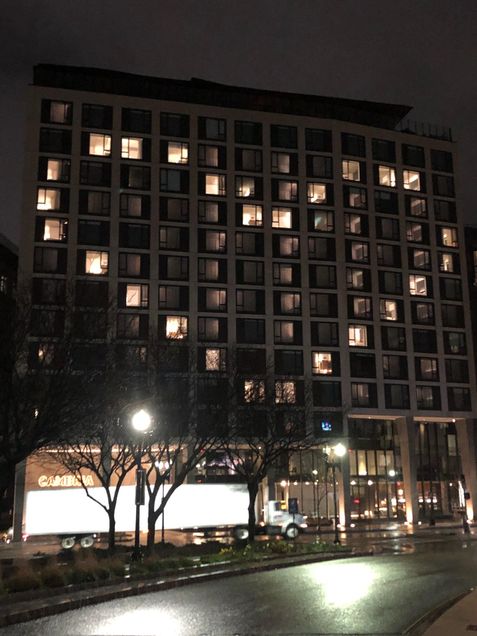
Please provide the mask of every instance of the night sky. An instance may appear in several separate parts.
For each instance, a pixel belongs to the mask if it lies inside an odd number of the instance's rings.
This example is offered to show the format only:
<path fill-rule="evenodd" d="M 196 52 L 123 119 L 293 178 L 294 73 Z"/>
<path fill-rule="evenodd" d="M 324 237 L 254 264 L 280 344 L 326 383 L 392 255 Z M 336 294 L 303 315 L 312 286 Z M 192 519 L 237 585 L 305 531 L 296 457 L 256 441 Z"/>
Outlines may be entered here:
<path fill-rule="evenodd" d="M 410 118 L 451 126 L 460 149 L 458 189 L 462 198 L 462 211 L 465 222 L 477 224 L 474 207 L 475 170 L 477 166 L 477 1 L 470 0 L 206 0 L 1 0 L 2 14 L 0 29 L 0 125 L 1 129 L 0 166 L 2 199 L 0 209 L 0 231 L 14 242 L 19 241 L 25 100 L 25 88 L 32 79 L 32 68 L 37 62 L 101 67 L 141 74 L 183 79 L 198 77 L 219 82 L 268 89 L 406 104 L 416 107 Z"/>

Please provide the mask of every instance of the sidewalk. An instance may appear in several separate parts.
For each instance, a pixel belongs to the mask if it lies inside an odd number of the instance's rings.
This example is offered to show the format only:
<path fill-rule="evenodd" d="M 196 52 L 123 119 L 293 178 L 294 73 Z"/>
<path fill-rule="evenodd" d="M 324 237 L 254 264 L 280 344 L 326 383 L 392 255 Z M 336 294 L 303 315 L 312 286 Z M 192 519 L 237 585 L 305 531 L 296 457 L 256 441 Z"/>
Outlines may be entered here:
<path fill-rule="evenodd" d="M 477 632 L 477 590 L 473 590 L 455 603 L 440 616 L 427 630 L 423 632 L 424 636 L 467 636 L 472 632 Z"/>

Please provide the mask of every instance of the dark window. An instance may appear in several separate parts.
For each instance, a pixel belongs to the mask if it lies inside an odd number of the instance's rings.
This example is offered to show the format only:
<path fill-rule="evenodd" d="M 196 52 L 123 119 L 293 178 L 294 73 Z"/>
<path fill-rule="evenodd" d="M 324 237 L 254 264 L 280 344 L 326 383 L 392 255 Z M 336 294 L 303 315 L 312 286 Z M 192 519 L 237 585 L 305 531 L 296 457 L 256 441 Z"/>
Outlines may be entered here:
<path fill-rule="evenodd" d="M 235 169 L 241 171 L 245 171 L 258 172 L 262 171 L 262 151 L 253 149 L 243 148 L 235 148 Z M 223 167 L 219 165 L 218 167 Z"/>
<path fill-rule="evenodd" d="M 335 260 L 336 258 L 335 240 L 321 237 L 310 237 L 308 240 L 308 254 L 310 259 L 323 260 Z"/>
<path fill-rule="evenodd" d="M 332 152 L 332 138 L 331 131 L 327 130 L 313 129 L 305 128 L 305 145 L 307 150 L 321 152 Z"/>
<path fill-rule="evenodd" d="M 354 377 L 372 378 L 376 378 L 376 363 L 374 354 L 354 353 L 350 353 L 350 375 Z"/>
<path fill-rule="evenodd" d="M 227 281 L 227 259 L 198 258 L 198 277 L 199 281 L 217 282 L 226 283 Z"/>
<path fill-rule="evenodd" d="M 435 196 L 455 197 L 454 179 L 450 176 L 433 174 L 432 178 L 433 184 L 433 192 Z"/>
<path fill-rule="evenodd" d="M 166 169 L 161 167 L 160 174 L 160 190 L 163 192 L 172 192 L 183 193 L 185 194 L 189 192 L 189 172 L 184 170 Z"/>
<path fill-rule="evenodd" d="M 293 148 L 297 148 L 297 127 L 278 125 L 270 125 L 271 142 L 271 146 L 274 147 Z"/>
<path fill-rule="evenodd" d="M 386 408 L 399 409 L 409 409 L 409 389 L 408 385 L 400 384 L 385 384 L 385 404 Z"/>
<path fill-rule="evenodd" d="M 381 271 L 378 273 L 379 281 L 379 289 L 380 293 L 398 295 L 402 295 L 403 291 L 402 282 L 402 276 L 401 272 L 395 272 Z"/>
<path fill-rule="evenodd" d="M 63 334 L 64 328 L 64 310 L 42 309 L 33 308 L 31 312 L 31 317 L 30 330 L 32 336 L 54 336 L 59 337 Z"/>
<path fill-rule="evenodd" d="M 82 126 L 87 128 L 112 129 L 113 112 L 113 108 L 109 106 L 94 104 L 83 104 L 82 109 Z"/>
<path fill-rule="evenodd" d="M 313 346 L 338 346 L 339 344 L 338 324 L 333 322 L 311 322 L 311 341 Z"/>
<path fill-rule="evenodd" d="M 71 131 L 69 130 L 49 128 L 40 128 L 40 139 L 39 148 L 40 152 L 51 153 L 71 154 Z"/>
<path fill-rule="evenodd" d="M 76 306 L 91 307 L 106 307 L 108 303 L 108 284 L 107 282 L 92 280 L 81 280 L 76 282 L 76 289 L 75 302 Z"/>
<path fill-rule="evenodd" d="M 308 231 L 313 232 L 334 232 L 334 213 L 330 211 L 308 209 Z"/>
<path fill-rule="evenodd" d="M 318 265 L 310 265 L 309 267 L 310 287 L 336 289 L 336 269 L 334 266 Z"/>
<path fill-rule="evenodd" d="M 121 187 L 125 188 L 145 190 L 150 190 L 150 168 L 146 166 L 128 165 L 123 164 L 121 167 Z M 162 176 L 162 169 L 161 174 Z"/>
<path fill-rule="evenodd" d="M 371 277 L 369 269 L 346 268 L 346 275 L 347 289 L 354 290 L 371 291 Z"/>
<path fill-rule="evenodd" d="M 446 381 L 450 383 L 468 383 L 469 379 L 468 364 L 466 360 L 454 359 L 445 359 L 446 377 Z"/>
<path fill-rule="evenodd" d="M 79 214 L 87 214 L 101 216 L 108 216 L 110 213 L 111 205 L 110 192 L 94 191 L 80 190 L 79 195 Z"/>
<path fill-rule="evenodd" d="M 382 217 L 376 217 L 376 232 L 377 238 L 398 241 L 400 240 L 400 228 L 398 219 Z"/>
<path fill-rule="evenodd" d="M 238 284 L 264 285 L 264 269 L 263 262 L 259 261 L 250 261 L 236 260 L 236 279 Z"/>
<path fill-rule="evenodd" d="M 260 145 L 262 144 L 262 124 L 260 123 L 243 121 L 235 121 L 235 142 L 243 144 Z"/>
<path fill-rule="evenodd" d="M 198 250 L 201 252 L 208 252 L 225 254 L 227 251 L 227 235 L 225 231 L 198 229 Z"/>
<path fill-rule="evenodd" d="M 117 317 L 117 335 L 119 338 L 138 339 L 144 339 L 147 337 L 149 324 L 149 316 L 146 314 L 132 314 L 120 313 Z"/>
<path fill-rule="evenodd" d="M 188 257 L 176 256 L 159 256 L 159 278 L 167 280 L 188 280 Z"/>
<path fill-rule="evenodd" d="M 405 197 L 405 208 L 407 216 L 426 218 L 428 217 L 427 199 L 426 198 L 407 195 Z"/>
<path fill-rule="evenodd" d="M 375 190 L 374 193 L 375 211 L 381 213 L 394 214 L 398 214 L 399 210 L 398 199 L 396 192 L 390 192 L 378 190 Z"/>
<path fill-rule="evenodd" d="M 103 162 L 91 161 L 81 161 L 80 170 L 80 183 L 85 185 L 100 186 L 105 186 L 110 187 L 111 183 L 111 164 Z"/>
<path fill-rule="evenodd" d="M 465 333 L 446 331 L 445 330 L 444 334 L 444 349 L 446 354 L 464 355 L 467 353 Z"/>
<path fill-rule="evenodd" d="M 331 157 L 319 155 L 307 155 L 306 159 L 307 167 L 307 177 L 318 177 L 330 179 L 333 178 L 333 162 Z"/>
<path fill-rule="evenodd" d="M 420 381 L 439 381 L 439 371 L 438 360 L 434 358 L 420 357 L 415 357 L 415 371 L 416 379 Z"/>
<path fill-rule="evenodd" d="M 272 199 L 278 201 L 290 201 L 294 202 L 298 201 L 299 196 L 298 191 L 298 182 L 296 181 L 272 179 Z"/>
<path fill-rule="evenodd" d="M 34 254 L 34 272 L 63 274 L 66 273 L 66 262 L 67 252 L 65 249 L 61 249 L 46 247 L 36 247 Z"/>
<path fill-rule="evenodd" d="M 101 221 L 92 221 L 78 220 L 78 244 L 106 246 L 109 245 L 109 234 L 110 226 L 109 222 Z"/>
<path fill-rule="evenodd" d="M 366 156 L 365 139 L 363 136 L 347 133 L 342 133 L 341 136 L 342 153 L 348 155 L 364 157 Z"/>
<path fill-rule="evenodd" d="M 425 163 L 424 148 L 417 146 L 410 145 L 406 144 L 402 144 L 402 160 L 404 164 L 411 166 L 421 167 L 425 167 Z"/>
<path fill-rule="evenodd" d="M 144 254 L 120 253 L 119 256 L 119 276 L 126 277 L 136 277 L 149 278 L 149 255 Z"/>
<path fill-rule="evenodd" d="M 396 159 L 395 148 L 395 144 L 393 141 L 378 139 L 372 139 L 372 155 L 374 160 L 395 163 Z"/>
<path fill-rule="evenodd" d="M 405 329 L 401 327 L 381 327 L 381 333 L 382 343 L 383 349 L 391 350 L 406 351 L 406 342 Z"/>
<path fill-rule="evenodd" d="M 417 324 L 421 324 L 432 325 L 435 323 L 434 311 L 434 307 L 432 303 L 415 302 L 411 302 L 411 311 L 412 319 L 413 323 Z"/>
<path fill-rule="evenodd" d="M 239 348 L 237 351 L 237 372 L 241 374 L 258 374 L 266 372 L 266 353 L 265 349 L 247 349 Z"/>
<path fill-rule="evenodd" d="M 275 351 L 275 374 L 294 375 L 303 375 L 303 352 L 299 350 L 276 350 Z"/>
<path fill-rule="evenodd" d="M 160 113 L 160 134 L 163 135 L 175 137 L 189 137 L 189 116 L 175 113 Z"/>
<path fill-rule="evenodd" d="M 265 293 L 263 290 L 249 289 L 236 289 L 236 309 L 237 313 L 265 314 Z"/>
<path fill-rule="evenodd" d="M 198 292 L 198 310 L 201 312 L 227 312 L 227 291 L 224 289 L 205 287 L 199 287 Z"/>
<path fill-rule="evenodd" d="M 227 206 L 225 202 L 219 201 L 198 201 L 198 219 L 199 223 L 221 225 L 227 225 Z"/>
<path fill-rule="evenodd" d="M 70 125 L 72 124 L 73 105 L 71 102 L 67 102 L 55 100 L 49 100 L 43 99 L 41 106 L 41 119 L 42 123 L 48 123 Z"/>
<path fill-rule="evenodd" d="M 257 319 L 239 318 L 236 323 L 237 331 L 237 342 L 245 344 L 265 344 L 265 321 L 262 319 Z"/>
<path fill-rule="evenodd" d="M 132 217 L 148 219 L 150 216 L 150 198 L 148 195 L 132 194 L 120 194 L 120 214 L 124 217 Z"/>
<path fill-rule="evenodd" d="M 376 384 L 372 383 L 351 383 L 352 406 L 357 407 L 377 407 L 377 397 Z"/>
<path fill-rule="evenodd" d="M 433 330 L 413 329 L 413 346 L 415 352 L 432 353 L 437 353 L 437 345 L 436 332 Z"/>
<path fill-rule="evenodd" d="M 119 246 L 122 247 L 146 249 L 149 249 L 150 242 L 149 237 L 150 233 L 150 229 L 148 225 L 127 223 L 119 223 Z"/>
<path fill-rule="evenodd" d="M 159 309 L 171 309 L 185 311 L 189 310 L 189 288 L 185 286 L 159 285 Z"/>
<path fill-rule="evenodd" d="M 198 131 L 199 139 L 204 139 L 222 141 L 226 141 L 226 121 L 223 119 L 203 117 L 198 117 Z"/>
<path fill-rule="evenodd" d="M 453 173 L 453 158 L 451 153 L 444 151 L 437 150 L 431 149 L 431 160 L 432 170 L 440 172 L 444 172 Z"/>
<path fill-rule="evenodd" d="M 185 198 L 173 198 L 161 197 L 159 204 L 159 214 L 161 220 L 179 222 L 189 222 L 189 200 Z"/>
<path fill-rule="evenodd" d="M 255 256 L 263 256 L 264 252 L 264 243 L 263 234 L 248 232 L 236 232 L 235 239 L 235 254 Z"/>
<path fill-rule="evenodd" d="M 314 406 L 341 406 L 341 382 L 335 382 L 313 381 L 313 402 Z"/>
<path fill-rule="evenodd" d="M 65 280 L 49 278 L 33 278 L 32 285 L 32 300 L 34 304 L 49 305 L 59 305 L 64 304 L 66 297 L 66 289 Z"/>
<path fill-rule="evenodd" d="M 373 315 L 372 306 L 372 299 L 368 297 L 349 295 L 348 298 L 348 318 L 356 318 L 366 320 L 372 320 Z"/>
<path fill-rule="evenodd" d="M 122 130 L 130 132 L 145 133 L 151 133 L 151 111 L 146 110 L 123 108 L 122 111 Z"/>
<path fill-rule="evenodd" d="M 300 321 L 282 320 L 274 320 L 274 340 L 275 344 L 289 344 L 302 345 L 302 325 Z"/>
<path fill-rule="evenodd" d="M 337 317 L 338 315 L 337 294 L 325 294 L 310 292 L 310 315 L 317 317 Z"/>
<path fill-rule="evenodd" d="M 454 201 L 450 201 L 438 200 L 434 199 L 434 212 L 436 221 L 452 222 L 456 222 L 456 205 Z"/>
<path fill-rule="evenodd" d="M 159 247 L 163 250 L 171 250 L 188 251 L 189 247 L 189 232 L 188 228 L 178 227 L 164 226 L 159 228 Z"/>
<path fill-rule="evenodd" d="M 300 258 L 300 238 L 297 236 L 291 236 L 275 234 L 272 238 L 273 254 L 275 258 L 279 257 L 284 258 Z"/>
<path fill-rule="evenodd" d="M 299 264 L 283 263 L 273 263 L 273 284 L 277 286 L 301 286 L 301 273 Z"/>
<path fill-rule="evenodd" d="M 464 313 L 461 305 L 452 305 L 442 304 L 442 322 L 445 327 L 464 327 Z"/>
<path fill-rule="evenodd" d="M 440 391 L 439 387 L 435 386 L 416 386 L 416 394 L 417 408 L 423 410 L 438 410 L 441 408 Z"/>
<path fill-rule="evenodd" d="M 383 374 L 385 379 L 408 379 L 408 372 L 407 357 L 400 355 L 383 355 L 382 360 Z"/>
<path fill-rule="evenodd" d="M 458 279 L 443 278 L 441 277 L 439 281 L 440 283 L 440 294 L 442 299 L 447 300 L 462 300 L 462 282 Z"/>
<path fill-rule="evenodd" d="M 470 391 L 468 388 L 458 387 L 448 387 L 447 390 L 449 410 L 456 411 L 471 411 L 471 402 Z"/>
<path fill-rule="evenodd" d="M 379 244 L 376 246 L 377 252 L 377 261 L 378 265 L 382 266 L 391 267 L 401 267 L 401 251 L 400 247 L 396 245 L 383 244 Z"/>

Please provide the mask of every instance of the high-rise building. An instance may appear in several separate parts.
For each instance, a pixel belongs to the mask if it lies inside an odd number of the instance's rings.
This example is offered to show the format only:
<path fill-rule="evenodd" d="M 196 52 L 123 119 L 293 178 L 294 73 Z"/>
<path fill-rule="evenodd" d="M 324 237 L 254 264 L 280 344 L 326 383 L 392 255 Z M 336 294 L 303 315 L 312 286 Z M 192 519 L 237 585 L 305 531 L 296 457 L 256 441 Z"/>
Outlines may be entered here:
<path fill-rule="evenodd" d="M 45 346 L 62 334 L 66 283 L 74 282 L 76 313 L 100 342 L 106 328 L 97 311 L 115 297 L 115 335 L 122 343 L 122 355 L 140 367 L 147 357 L 147 333 L 163 339 L 186 340 L 196 351 L 193 375 L 197 379 L 227 372 L 227 357 L 233 349 L 244 395 L 259 397 L 265 390 L 303 410 L 306 424 L 321 439 L 343 437 L 350 449 L 341 469 L 342 511 L 348 519 L 397 518 L 449 514 L 462 503 L 464 489 L 469 492 L 468 513 L 477 505 L 477 485 L 473 418 L 475 410 L 475 374 L 464 251 L 464 237 L 454 186 L 455 147 L 449 130 L 407 122 L 410 107 L 236 87 L 196 80 L 178 81 L 94 69 L 38 65 L 30 91 L 20 266 L 24 279 L 31 280 L 35 307 L 49 317 L 52 333 L 31 333 L 32 358 L 45 355 Z M 270 360 L 274 368 L 271 382 L 266 371 Z M 304 471 L 296 468 L 297 481 L 304 482 Z"/>

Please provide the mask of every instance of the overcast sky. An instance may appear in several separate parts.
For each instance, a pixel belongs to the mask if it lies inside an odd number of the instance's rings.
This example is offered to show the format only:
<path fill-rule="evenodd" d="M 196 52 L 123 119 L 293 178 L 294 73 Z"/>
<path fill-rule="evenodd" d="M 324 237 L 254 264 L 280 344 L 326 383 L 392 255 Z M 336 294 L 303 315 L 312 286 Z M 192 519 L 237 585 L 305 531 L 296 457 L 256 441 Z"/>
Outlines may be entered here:
<path fill-rule="evenodd" d="M 477 161 L 477 0 L 199 0 L 1 0 L 2 16 L 0 26 L 0 167 L 2 198 L 0 209 L 0 231 L 17 243 L 20 233 L 22 158 L 24 134 L 25 88 L 32 79 L 32 66 L 40 62 L 101 67 L 141 74 L 187 79 L 193 76 L 220 82 L 260 88 L 399 103 L 416 107 L 411 118 L 451 126 L 460 149 L 459 188 L 463 201 L 463 216 L 468 223 L 476 223 L 473 199 Z"/>

